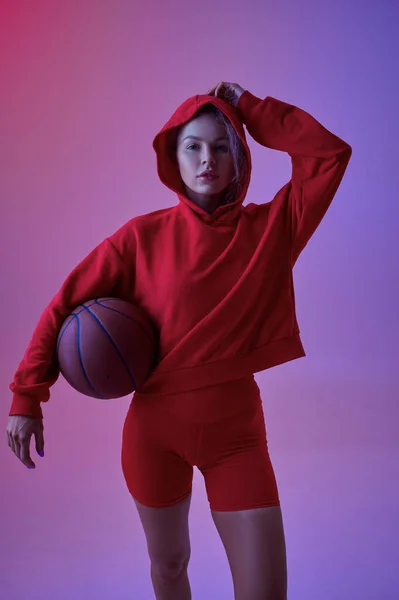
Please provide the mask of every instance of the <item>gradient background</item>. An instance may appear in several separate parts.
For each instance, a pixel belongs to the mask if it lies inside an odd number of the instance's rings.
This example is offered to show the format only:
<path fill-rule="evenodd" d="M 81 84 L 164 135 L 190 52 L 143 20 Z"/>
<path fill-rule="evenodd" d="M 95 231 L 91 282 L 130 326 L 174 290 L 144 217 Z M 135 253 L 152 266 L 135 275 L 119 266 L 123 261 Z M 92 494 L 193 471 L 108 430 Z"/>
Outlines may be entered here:
<path fill-rule="evenodd" d="M 304 108 L 353 147 L 353 157 L 335 201 L 295 268 L 298 317 L 308 357 L 256 375 L 263 395 L 271 454 L 280 488 L 287 543 L 290 600 L 394 600 L 399 590 L 399 467 L 398 444 L 399 434 L 398 203 L 398 4 L 393 1 L 279 1 L 215 2 L 98 0 L 36 1 L 3 0 L 0 11 L 1 293 L 1 428 L 4 434 L 0 450 L 0 596 L 29 600 L 153 599 L 144 534 L 120 469 L 120 433 L 130 398 L 104 403 L 78 395 L 60 378 L 45 409 L 45 458 L 32 454 L 38 469 L 30 472 L 9 452 L 5 432 L 11 395 L 7 388 L 41 313 L 70 271 L 92 248 L 131 217 L 175 204 L 177 198 L 157 180 L 153 137 L 184 98 L 207 90 L 221 80 L 236 82 L 260 97 L 270 95 Z M 191 515 L 192 556 L 189 571 L 194 599 L 225 600 L 234 598 L 227 559 L 210 516 L 202 478 L 196 470 Z M 269 201 L 291 175 L 289 156 L 260 147 L 250 138 L 254 166 L 253 179 L 246 203 Z"/>

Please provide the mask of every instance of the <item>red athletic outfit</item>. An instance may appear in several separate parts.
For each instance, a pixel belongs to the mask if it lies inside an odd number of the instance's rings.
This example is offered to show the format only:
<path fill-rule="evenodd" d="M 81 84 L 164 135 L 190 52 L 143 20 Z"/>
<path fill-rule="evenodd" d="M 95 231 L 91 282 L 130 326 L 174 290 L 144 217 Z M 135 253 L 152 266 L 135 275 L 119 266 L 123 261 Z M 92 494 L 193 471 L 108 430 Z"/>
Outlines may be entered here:
<path fill-rule="evenodd" d="M 42 416 L 40 403 L 49 400 L 49 390 L 58 378 L 59 372 L 54 356 L 56 337 L 64 319 L 78 304 L 98 296 L 114 296 L 141 305 L 152 318 L 160 336 L 159 363 L 143 387 L 133 399 L 124 432 L 134 431 L 133 407 L 148 399 L 158 398 L 158 406 L 184 404 L 184 397 L 192 400 L 194 391 L 217 386 L 235 379 L 245 379 L 249 385 L 254 373 L 305 355 L 296 318 L 292 273 L 294 264 L 326 212 L 340 184 L 351 155 L 351 147 L 326 129 L 305 111 L 271 97 L 261 100 L 245 90 L 235 108 L 221 99 L 203 95 L 191 97 L 180 106 L 153 141 L 160 180 L 178 195 L 178 205 L 132 219 L 93 250 L 72 272 L 42 315 L 28 348 L 10 386 L 14 395 L 10 414 Z M 260 145 L 289 153 L 292 160 L 292 178 L 270 202 L 243 206 L 250 179 L 234 203 L 221 206 L 211 215 L 187 199 L 179 172 L 169 153 L 171 130 L 188 121 L 205 102 L 215 104 L 227 115 L 244 144 L 249 166 L 252 162 L 243 126 Z M 159 495 L 143 491 L 142 497 L 154 505 L 161 504 L 187 491 L 187 482 L 178 487 L 176 493 L 166 494 L 156 485 Z M 126 459 L 126 435 L 124 435 L 123 463 L 129 489 L 141 491 L 137 470 Z M 201 451 L 190 449 L 190 461 L 201 460 Z M 241 399 L 244 409 L 247 396 L 253 401 L 257 391 L 244 394 Z M 128 467 L 136 474 L 129 479 Z M 192 407 L 199 405 L 197 394 Z M 252 504 L 249 496 L 242 503 Z M 222 385 L 218 393 L 224 394 Z"/>
<path fill-rule="evenodd" d="M 122 467 L 129 491 L 136 500 L 150 507 L 166 507 L 181 501 L 191 493 L 194 465 L 203 473 L 209 503 L 212 510 L 229 511 L 279 505 L 279 496 L 274 473 L 268 450 L 262 403 L 258 386 L 252 376 L 205 388 L 168 395 L 135 393 L 125 421 L 122 445 Z"/>

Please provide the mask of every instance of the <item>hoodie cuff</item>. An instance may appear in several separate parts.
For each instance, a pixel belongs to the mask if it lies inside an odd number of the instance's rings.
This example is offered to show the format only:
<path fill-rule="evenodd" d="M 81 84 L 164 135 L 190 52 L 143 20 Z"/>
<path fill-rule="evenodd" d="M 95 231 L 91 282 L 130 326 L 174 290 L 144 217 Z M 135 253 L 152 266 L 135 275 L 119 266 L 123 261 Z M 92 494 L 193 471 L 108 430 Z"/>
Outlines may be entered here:
<path fill-rule="evenodd" d="M 26 396 L 14 394 L 13 400 L 11 406 L 9 413 L 9 416 L 26 416 L 36 418 L 43 418 L 43 415 L 40 403 L 34 401 Z"/>
<path fill-rule="evenodd" d="M 262 100 L 252 94 L 249 90 L 245 90 L 240 97 L 236 108 L 243 123 L 246 124 L 250 117 L 252 111 Z"/>

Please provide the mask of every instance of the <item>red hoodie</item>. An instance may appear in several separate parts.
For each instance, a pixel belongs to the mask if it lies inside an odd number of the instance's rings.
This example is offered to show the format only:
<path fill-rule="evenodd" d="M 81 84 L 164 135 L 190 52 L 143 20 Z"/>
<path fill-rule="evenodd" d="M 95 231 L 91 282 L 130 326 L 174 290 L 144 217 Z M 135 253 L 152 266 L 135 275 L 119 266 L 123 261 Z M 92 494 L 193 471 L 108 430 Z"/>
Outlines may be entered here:
<path fill-rule="evenodd" d="M 172 393 L 200 388 L 248 375 L 305 355 L 296 318 L 292 271 L 294 264 L 326 212 L 339 186 L 351 156 L 351 147 L 302 110 L 271 97 L 261 100 L 246 90 L 240 97 L 237 108 L 220 99 L 205 95 L 193 96 L 182 103 L 153 141 L 160 181 L 178 195 L 178 205 L 132 219 L 100 244 L 74 269 L 43 313 L 10 387 L 14 395 L 9 415 L 42 416 L 40 403 L 50 399 L 49 389 L 60 376 L 54 351 L 56 339 L 63 321 L 76 306 L 94 297 L 109 296 L 121 298 L 143 307 L 157 326 L 160 338 L 159 363 L 139 393 Z M 180 175 L 168 152 L 171 130 L 185 123 L 206 103 L 213 103 L 226 114 L 243 142 L 250 168 L 251 159 L 243 125 L 254 139 L 263 146 L 289 153 L 292 160 L 292 179 L 267 203 L 243 205 L 250 180 L 250 169 L 241 196 L 232 203 L 220 207 L 211 215 L 187 198 Z"/>

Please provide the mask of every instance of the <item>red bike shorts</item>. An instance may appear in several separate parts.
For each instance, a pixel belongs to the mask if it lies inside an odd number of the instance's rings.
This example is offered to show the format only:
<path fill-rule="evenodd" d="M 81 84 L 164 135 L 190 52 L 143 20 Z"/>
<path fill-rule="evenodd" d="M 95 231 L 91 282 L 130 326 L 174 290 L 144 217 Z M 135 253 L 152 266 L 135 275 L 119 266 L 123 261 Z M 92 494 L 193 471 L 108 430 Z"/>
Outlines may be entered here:
<path fill-rule="evenodd" d="M 252 376 L 210 387 L 176 394 L 134 394 L 124 424 L 122 440 L 122 469 L 128 489 L 135 500 L 149 507 L 167 507 L 182 501 L 191 494 L 194 465 L 203 473 L 207 495 L 211 510 L 220 511 L 232 511 L 280 505 L 274 472 L 269 455 L 262 401 L 256 380 Z"/>

